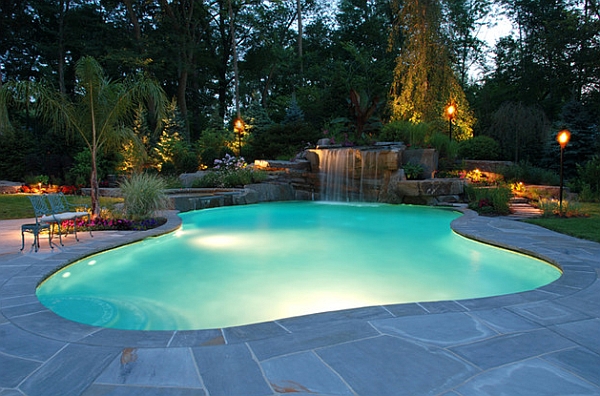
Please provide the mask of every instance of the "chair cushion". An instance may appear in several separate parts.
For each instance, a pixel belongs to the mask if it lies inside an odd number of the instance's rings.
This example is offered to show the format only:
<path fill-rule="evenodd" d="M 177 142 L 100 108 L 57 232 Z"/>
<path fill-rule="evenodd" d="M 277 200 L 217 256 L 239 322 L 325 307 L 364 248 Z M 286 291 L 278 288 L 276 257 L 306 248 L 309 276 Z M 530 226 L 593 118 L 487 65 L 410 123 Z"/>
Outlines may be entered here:
<path fill-rule="evenodd" d="M 52 222 L 70 220 L 76 219 L 78 218 L 87 216 L 87 212 L 64 212 L 62 213 L 58 213 L 54 215 L 46 215 L 41 217 L 39 221 L 46 222 Z"/>

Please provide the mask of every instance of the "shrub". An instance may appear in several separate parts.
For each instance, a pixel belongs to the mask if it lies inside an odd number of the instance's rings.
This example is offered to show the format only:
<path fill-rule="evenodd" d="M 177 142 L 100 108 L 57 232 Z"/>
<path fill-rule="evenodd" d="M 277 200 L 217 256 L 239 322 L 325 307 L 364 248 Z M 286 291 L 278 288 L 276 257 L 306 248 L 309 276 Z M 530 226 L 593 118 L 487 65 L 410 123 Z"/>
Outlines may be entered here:
<path fill-rule="evenodd" d="M 511 188 L 505 186 L 491 187 L 475 187 L 471 185 L 467 185 L 465 189 L 469 202 L 468 207 L 484 215 L 508 215 L 510 211 L 509 203 L 512 196 Z"/>
<path fill-rule="evenodd" d="M 492 138 L 487 136 L 477 136 L 470 139 L 466 140 L 460 142 L 458 148 L 458 154 L 461 158 L 475 160 L 497 160 L 500 155 L 500 146 L 498 142 Z"/>
<path fill-rule="evenodd" d="M 305 122 L 297 122 L 289 124 L 274 124 L 262 131 L 257 131 L 253 135 L 251 140 L 245 148 L 244 153 L 247 153 L 251 159 L 268 159 L 283 158 L 288 159 L 293 158 L 296 154 L 304 149 L 308 145 L 314 145 L 322 137 L 320 131 L 309 124 Z"/>
<path fill-rule="evenodd" d="M 133 220 L 140 220 L 152 217 L 156 211 L 168 208 L 168 199 L 164 192 L 166 184 L 161 177 L 153 174 L 143 173 L 135 173 L 130 178 L 123 181 L 120 186 L 124 199 L 124 209 L 126 218 Z"/>
<path fill-rule="evenodd" d="M 227 142 L 234 140 L 233 132 L 225 130 L 213 129 L 207 129 L 202 132 L 201 136 L 196 143 L 196 147 L 195 148 L 201 160 L 204 165 L 209 165 L 214 163 L 214 160 L 223 157 L 227 152 Z"/>
<path fill-rule="evenodd" d="M 259 183 L 263 181 L 268 177 L 265 171 L 258 171 L 251 168 L 245 168 L 229 171 L 216 171 L 216 170 L 205 172 L 202 178 L 195 180 L 192 184 L 192 188 L 229 188 L 242 187 L 247 184 L 255 183 Z"/>
<path fill-rule="evenodd" d="M 571 217 L 587 217 L 588 215 L 582 210 L 581 205 L 577 202 L 566 200 L 562 200 L 562 212 L 561 210 L 560 203 L 557 199 L 552 199 L 540 198 L 536 206 L 543 212 L 542 215 L 544 217 L 548 217 L 557 216 L 570 218 Z"/>
<path fill-rule="evenodd" d="M 454 140 L 451 141 L 448 136 L 442 133 L 436 132 L 427 138 L 427 145 L 437 150 L 439 154 L 439 158 L 443 158 L 448 159 L 451 163 L 456 158 L 458 151 L 459 143 Z"/>
<path fill-rule="evenodd" d="M 426 140 L 431 128 L 427 123 L 423 123 L 415 124 L 409 121 L 392 121 L 383 127 L 379 137 L 380 141 L 400 141 L 411 147 L 426 147 Z"/>
<path fill-rule="evenodd" d="M 522 182 L 526 184 L 551 185 L 559 185 L 560 181 L 559 175 L 552 171 L 545 169 L 533 166 L 530 163 L 522 161 L 517 164 L 501 168 L 499 172 L 503 175 L 505 180 L 510 183 L 515 183 Z"/>
<path fill-rule="evenodd" d="M 597 202 L 600 201 L 600 156 L 594 156 L 583 165 L 577 164 L 577 177 L 573 184 L 576 190 L 580 192 L 580 200 L 585 201 Z"/>
<path fill-rule="evenodd" d="M 265 180 L 267 176 L 264 171 L 257 171 L 247 165 L 243 157 L 237 157 L 227 154 L 221 159 L 216 159 L 215 162 L 214 170 L 205 173 L 202 178 L 198 179 L 193 182 L 192 187 L 199 188 L 227 188 L 242 187 L 247 184 L 258 183 Z"/>

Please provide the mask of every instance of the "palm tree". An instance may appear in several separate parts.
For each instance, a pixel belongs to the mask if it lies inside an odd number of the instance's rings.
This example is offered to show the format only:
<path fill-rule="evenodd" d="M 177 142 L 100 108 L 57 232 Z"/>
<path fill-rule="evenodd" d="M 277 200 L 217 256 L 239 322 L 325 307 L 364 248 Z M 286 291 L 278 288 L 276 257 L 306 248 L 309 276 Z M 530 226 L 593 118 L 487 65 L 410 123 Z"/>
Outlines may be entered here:
<path fill-rule="evenodd" d="M 163 89 L 154 81 L 141 74 L 121 81 L 111 81 L 105 74 L 99 63 L 93 57 L 83 57 L 76 63 L 76 84 L 74 97 L 69 97 L 56 90 L 50 88 L 48 84 L 25 82 L 18 82 L 10 85 L 6 84 L 0 97 L 0 109 L 4 114 L 9 91 L 16 103 L 34 106 L 42 118 L 69 135 L 79 134 L 89 149 L 92 158 L 90 179 L 91 191 L 92 214 L 95 218 L 100 214 L 97 166 L 97 157 L 100 152 L 119 145 L 127 141 L 136 141 L 131 126 L 137 109 L 142 105 L 151 106 L 150 113 L 156 115 L 158 120 L 162 119 L 167 102 Z M 7 118 L 0 115 L 0 129 L 7 126 Z"/>

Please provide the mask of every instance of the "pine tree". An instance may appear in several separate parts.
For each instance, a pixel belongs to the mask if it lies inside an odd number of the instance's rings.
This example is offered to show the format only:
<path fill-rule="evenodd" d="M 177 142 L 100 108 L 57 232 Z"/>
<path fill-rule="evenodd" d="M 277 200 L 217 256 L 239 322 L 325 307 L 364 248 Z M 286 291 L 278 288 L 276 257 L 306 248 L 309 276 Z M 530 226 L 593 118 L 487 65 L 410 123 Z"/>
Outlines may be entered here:
<path fill-rule="evenodd" d="M 299 123 L 304 121 L 304 113 L 297 102 L 295 94 L 293 94 L 291 100 L 289 107 L 286 110 L 286 114 L 284 119 L 282 123 L 285 124 Z"/>

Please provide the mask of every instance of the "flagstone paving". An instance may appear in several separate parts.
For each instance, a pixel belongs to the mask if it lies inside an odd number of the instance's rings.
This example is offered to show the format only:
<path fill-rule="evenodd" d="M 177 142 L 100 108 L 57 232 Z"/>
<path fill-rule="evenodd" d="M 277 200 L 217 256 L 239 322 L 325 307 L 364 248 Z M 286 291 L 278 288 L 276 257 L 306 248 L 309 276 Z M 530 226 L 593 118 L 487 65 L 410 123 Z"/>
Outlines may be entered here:
<path fill-rule="evenodd" d="M 558 281 L 534 291 L 481 299 L 379 306 L 311 315 L 240 327 L 194 331 L 128 331 L 98 328 L 71 322 L 57 316 L 40 304 L 35 296 L 35 288 L 45 275 L 78 258 L 119 245 L 176 229 L 180 223 L 175 213 L 170 211 L 168 223 L 157 229 L 141 232 L 95 232 L 93 239 L 86 234 L 80 235 L 80 243 L 69 235 L 63 247 L 56 246 L 52 251 L 44 239 L 37 254 L 31 247 L 31 235 L 26 235 L 26 249 L 21 253 L 20 225 L 29 220 L 0 221 L 0 395 L 87 395 L 211 395 L 269 396 L 293 393 L 299 395 L 568 395 L 600 395 L 600 244 L 576 239 L 508 218 L 479 217 L 468 211 L 451 225 L 457 233 L 489 243 L 531 254 L 561 267 L 564 273 Z"/>

